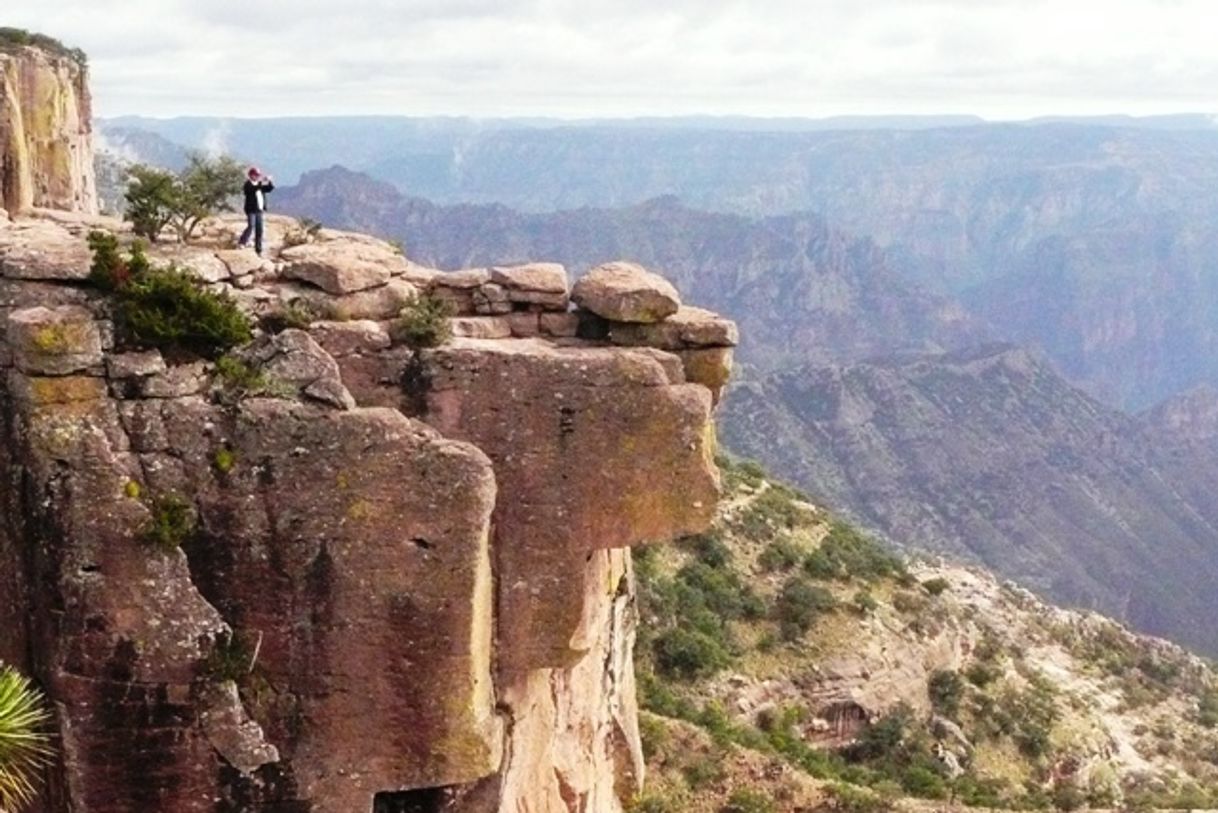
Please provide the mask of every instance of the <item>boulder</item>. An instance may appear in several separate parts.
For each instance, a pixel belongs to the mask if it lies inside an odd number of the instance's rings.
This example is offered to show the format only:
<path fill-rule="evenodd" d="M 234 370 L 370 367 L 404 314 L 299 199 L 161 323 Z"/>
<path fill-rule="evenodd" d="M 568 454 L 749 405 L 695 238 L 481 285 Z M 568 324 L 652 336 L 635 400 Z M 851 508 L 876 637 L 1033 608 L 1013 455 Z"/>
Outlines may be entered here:
<path fill-rule="evenodd" d="M 572 300 L 582 308 L 611 321 L 622 322 L 652 323 L 661 321 L 677 312 L 681 304 L 678 292 L 668 281 L 636 264 L 627 262 L 612 262 L 594 268 L 577 281 L 572 292 Z"/>
<path fill-rule="evenodd" d="M 107 375 L 113 379 L 120 379 L 141 378 L 166 372 L 167 368 L 160 351 L 155 349 L 144 351 L 130 352 L 111 355 L 106 358 L 106 365 Z"/>
<path fill-rule="evenodd" d="M 570 338 L 577 336 L 580 320 L 577 314 L 570 312 L 556 313 L 548 312 L 540 314 L 539 326 L 542 334 L 548 336 L 559 338 Z"/>
<path fill-rule="evenodd" d="M 276 385 L 292 387 L 306 397 L 340 409 L 354 409 L 355 401 L 342 384 L 338 363 L 307 333 L 297 329 L 289 329 L 277 334 L 260 338 L 239 353 L 239 358 L 256 367 Z"/>
<path fill-rule="evenodd" d="M 286 263 L 282 273 L 285 278 L 301 280 L 334 295 L 345 295 L 385 285 L 391 278 L 393 269 L 383 256 L 374 251 L 369 252 L 364 244 L 339 242 L 330 242 L 292 247 L 283 251 L 280 258 Z"/>
<path fill-rule="evenodd" d="M 371 353 L 387 349 L 391 343 L 389 335 L 383 326 L 372 320 L 362 319 L 347 322 L 329 321 L 322 321 L 311 324 L 308 329 L 309 335 L 331 356 L 336 358 L 362 352 Z"/>
<path fill-rule="evenodd" d="M 83 307 L 67 305 L 50 308 L 40 306 L 15 310 L 9 314 L 7 322 L 7 336 L 17 368 L 28 373 L 42 375 L 63 375 L 85 371 L 101 364 L 103 351 L 100 331 L 92 313 Z"/>

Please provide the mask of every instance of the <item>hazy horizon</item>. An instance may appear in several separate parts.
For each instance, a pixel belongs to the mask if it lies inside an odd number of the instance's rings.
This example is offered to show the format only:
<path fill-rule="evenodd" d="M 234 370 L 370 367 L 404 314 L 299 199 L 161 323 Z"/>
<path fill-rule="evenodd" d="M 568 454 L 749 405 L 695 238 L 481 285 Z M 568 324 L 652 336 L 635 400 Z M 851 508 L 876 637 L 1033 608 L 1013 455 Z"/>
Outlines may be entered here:
<path fill-rule="evenodd" d="M 276 2 L 95 2 L 65 1 L 8 9 L 0 23 L 41 31 L 89 53 L 98 115 L 251 117 L 385 115 L 584 119 L 703 115 L 817 119 L 862 115 L 975 115 L 999 122 L 1051 116 L 1152 115 L 1217 111 L 1218 62 L 1212 59 L 1212 7 L 1201 0 L 1127 0 L 1123 3 L 936 0 L 921 3 L 776 0 L 759 9 L 728 0 L 674 0 L 660 5 L 633 0 L 414 0 L 394 3 L 372 0 Z"/>

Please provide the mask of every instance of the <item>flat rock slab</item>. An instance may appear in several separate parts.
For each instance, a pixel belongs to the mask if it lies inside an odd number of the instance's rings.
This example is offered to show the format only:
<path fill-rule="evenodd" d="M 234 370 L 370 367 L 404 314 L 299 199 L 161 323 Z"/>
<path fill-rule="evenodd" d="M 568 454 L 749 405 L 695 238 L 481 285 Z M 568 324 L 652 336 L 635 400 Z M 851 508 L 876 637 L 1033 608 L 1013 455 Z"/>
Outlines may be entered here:
<path fill-rule="evenodd" d="M 660 322 L 648 323 L 612 323 L 609 328 L 609 338 L 613 343 L 628 346 L 642 345 L 671 350 L 696 348 L 735 347 L 740 340 L 736 323 L 705 309 L 682 305 L 675 314 Z"/>
<path fill-rule="evenodd" d="M 538 305 L 547 308 L 565 310 L 569 299 L 567 273 L 562 265 L 554 263 L 532 263 L 513 267 L 495 267 L 490 270 L 491 282 L 505 289 L 509 302 Z"/>
<path fill-rule="evenodd" d="M 88 279 L 92 258 L 86 242 L 56 224 L 35 221 L 14 224 L 0 233 L 0 273 L 9 279 L 75 281 Z"/>
<path fill-rule="evenodd" d="M 323 243 L 299 246 L 284 250 L 280 258 L 287 264 L 283 271 L 283 277 L 304 281 L 334 295 L 345 295 L 385 285 L 390 280 L 393 270 L 385 257 L 375 250 L 369 251 L 365 244 L 351 243 Z"/>
<path fill-rule="evenodd" d="M 668 281 L 636 264 L 627 262 L 612 262 L 594 268 L 576 283 L 572 292 L 572 300 L 582 308 L 611 321 L 641 323 L 659 322 L 676 313 L 681 305 L 679 294 Z"/>

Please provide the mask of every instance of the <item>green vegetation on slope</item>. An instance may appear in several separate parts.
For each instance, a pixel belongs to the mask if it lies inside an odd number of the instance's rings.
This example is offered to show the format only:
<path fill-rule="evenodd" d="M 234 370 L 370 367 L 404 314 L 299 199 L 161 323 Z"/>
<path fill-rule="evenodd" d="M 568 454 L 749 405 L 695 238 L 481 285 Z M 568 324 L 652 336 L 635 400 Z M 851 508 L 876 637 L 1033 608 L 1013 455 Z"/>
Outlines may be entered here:
<path fill-rule="evenodd" d="M 35 47 L 56 55 L 68 57 L 72 59 L 82 66 L 87 65 L 87 57 L 84 51 L 78 48 L 70 48 L 58 40 L 49 36 L 14 27 L 0 27 L 0 52 L 18 47 Z"/>
<path fill-rule="evenodd" d="M 756 465 L 722 460 L 726 493 L 715 527 L 672 546 L 635 551 L 641 619 L 636 655 L 643 707 L 652 714 L 643 730 L 655 780 L 635 810 L 750 809 L 728 765 L 742 751 L 822 784 L 823 802 L 838 809 L 875 810 L 905 796 L 1015 809 L 1132 806 L 1187 807 L 1218 801 L 1218 739 L 1208 733 L 1218 719 L 1218 689 L 1209 668 L 1177 648 L 1133 636 L 1111 621 L 1049 608 L 1021 592 L 962 570 L 907 562 L 865 534 L 828 516 L 796 491 L 768 480 Z M 1133 756 L 1106 757 L 1113 735 L 1101 727 L 1135 703 L 1157 724 L 1119 718 L 1132 734 Z M 675 720 L 698 726 L 708 737 L 701 752 L 667 746 Z M 1163 715 L 1182 708 L 1189 725 L 1172 727 Z"/>

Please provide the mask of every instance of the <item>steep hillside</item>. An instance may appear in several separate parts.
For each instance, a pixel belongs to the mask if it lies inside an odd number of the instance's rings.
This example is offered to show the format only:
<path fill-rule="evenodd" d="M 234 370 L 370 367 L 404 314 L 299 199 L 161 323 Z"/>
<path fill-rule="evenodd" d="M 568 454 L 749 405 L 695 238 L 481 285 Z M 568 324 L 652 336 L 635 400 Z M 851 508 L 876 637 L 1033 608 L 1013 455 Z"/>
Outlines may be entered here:
<path fill-rule="evenodd" d="M 1004 346 L 963 353 L 872 362 L 842 367 L 802 367 L 735 387 L 726 400 L 722 425 L 726 445 L 740 453 L 766 459 L 775 470 L 895 540 L 916 548 L 969 556 L 1064 603 L 1100 609 L 1143 630 L 1173 638 L 1208 651 L 1218 651 L 1218 634 L 1210 620 L 1218 610 L 1211 574 L 1218 572 L 1218 521 L 1211 496 L 1218 472 L 1203 448 L 1153 442 L 1138 422 L 1106 407 L 1071 386 L 1035 355 Z"/>
<path fill-rule="evenodd" d="M 983 571 L 930 560 L 903 561 L 749 465 L 726 464 L 728 492 L 713 528 L 674 547 L 636 551 L 642 618 L 638 648 L 650 782 L 636 809 L 651 810 L 809 811 L 827 799 L 841 809 L 878 809 L 901 797 L 944 799 L 985 807 L 1212 807 L 1218 783 L 1218 680 L 1205 662 L 1164 641 L 1138 636 L 1100 616 L 1057 609 Z"/>
<path fill-rule="evenodd" d="M 810 360 L 843 361 L 901 349 L 950 349 L 975 340 L 986 333 L 949 298 L 930 295 L 893 272 L 885 253 L 869 241 L 842 234 L 814 215 L 793 215 L 759 219 L 695 211 L 668 196 L 624 209 L 582 209 L 547 215 L 525 215 L 501 206 L 440 206 L 403 196 L 388 184 L 337 167 L 307 174 L 300 185 L 276 192 L 276 206 L 282 211 L 404 240 L 412 257 L 439 267 L 456 268 L 515 262 L 530 256 L 562 262 L 578 274 L 607 257 L 625 257 L 657 269 L 707 305 L 737 314 L 747 340 L 741 348 L 741 359 L 766 368 Z"/>

